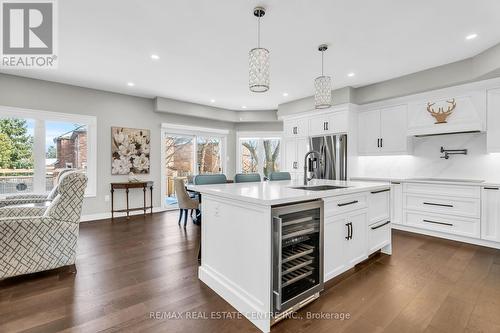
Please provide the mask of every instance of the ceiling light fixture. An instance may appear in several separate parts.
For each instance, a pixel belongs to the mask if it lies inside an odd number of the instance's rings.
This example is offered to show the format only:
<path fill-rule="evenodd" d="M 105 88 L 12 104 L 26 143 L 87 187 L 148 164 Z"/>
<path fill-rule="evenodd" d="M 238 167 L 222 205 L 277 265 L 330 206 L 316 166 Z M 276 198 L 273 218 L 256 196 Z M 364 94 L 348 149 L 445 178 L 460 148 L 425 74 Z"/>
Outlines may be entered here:
<path fill-rule="evenodd" d="M 152 54 L 151 57 L 151 59 L 155 60 L 159 60 L 161 58 L 156 54 Z"/>
<path fill-rule="evenodd" d="M 128 82 L 127 85 L 130 87 L 132 87 L 136 85 L 132 82 Z"/>
<path fill-rule="evenodd" d="M 473 34 L 470 34 L 466 36 L 466 40 L 470 40 L 475 39 L 478 35 L 475 33 L 471 33 Z"/>
<path fill-rule="evenodd" d="M 243 109 L 246 109 L 248 107 L 246 106 L 242 106 Z"/>
<path fill-rule="evenodd" d="M 289 94 L 286 92 L 284 92 L 283 95 L 285 97 L 287 97 Z"/>
<path fill-rule="evenodd" d="M 268 82 L 270 81 L 269 76 L 270 76 L 269 69 L 269 58 L 270 54 L 268 50 L 260 47 L 260 20 L 265 14 L 265 8 L 261 7 L 255 7 L 253 13 L 258 19 L 258 41 L 257 48 L 254 48 L 249 51 L 249 87 L 250 91 L 255 92 L 265 92 L 269 90 L 270 83 Z"/>
<path fill-rule="evenodd" d="M 211 99 L 210 101 L 211 103 L 215 103 L 215 99 Z"/>
<path fill-rule="evenodd" d="M 314 82 L 315 92 L 315 109 L 322 109 L 331 107 L 332 103 L 332 93 L 331 95 L 332 80 L 330 76 L 324 76 L 324 53 L 328 48 L 327 44 L 322 44 L 317 48 L 321 53 L 321 76 L 317 77 Z"/>
<path fill-rule="evenodd" d="M 355 73 L 351 72 L 352 73 L 348 73 L 347 76 L 350 77 L 354 77 L 355 75 Z"/>

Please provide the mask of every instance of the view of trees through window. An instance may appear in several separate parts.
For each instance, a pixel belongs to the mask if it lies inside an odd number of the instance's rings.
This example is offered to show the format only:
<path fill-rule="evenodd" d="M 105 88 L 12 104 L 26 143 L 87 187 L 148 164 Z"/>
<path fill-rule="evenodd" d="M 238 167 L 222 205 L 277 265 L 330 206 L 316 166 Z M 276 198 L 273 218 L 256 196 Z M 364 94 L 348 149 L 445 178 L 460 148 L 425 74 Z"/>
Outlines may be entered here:
<path fill-rule="evenodd" d="M 14 193 L 20 191 L 33 191 L 33 175 L 34 159 L 33 154 L 34 132 L 34 126 L 35 122 L 31 120 L 15 118 L 2 118 L 0 121 L 0 194 Z"/>
<path fill-rule="evenodd" d="M 187 179 L 195 174 L 213 174 L 222 172 L 222 137 L 217 137 L 186 135 L 178 135 L 173 134 L 165 136 L 165 154 L 167 185 L 167 191 L 166 196 L 171 197 L 175 195 L 173 185 L 173 179 L 178 177 Z"/>
<path fill-rule="evenodd" d="M 259 173 L 267 177 L 272 172 L 279 171 L 280 165 L 280 138 L 240 138 L 240 153 L 241 173 Z"/>

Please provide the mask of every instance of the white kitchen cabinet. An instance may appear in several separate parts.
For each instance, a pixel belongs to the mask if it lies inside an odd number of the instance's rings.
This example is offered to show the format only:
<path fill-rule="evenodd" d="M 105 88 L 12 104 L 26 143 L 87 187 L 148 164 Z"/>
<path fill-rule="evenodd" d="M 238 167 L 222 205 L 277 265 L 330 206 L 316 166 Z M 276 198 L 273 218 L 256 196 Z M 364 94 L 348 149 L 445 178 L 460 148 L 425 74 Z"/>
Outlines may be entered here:
<path fill-rule="evenodd" d="M 500 187 L 484 187 L 482 190 L 482 200 L 481 223 L 481 238 L 485 240 L 500 242 Z"/>
<path fill-rule="evenodd" d="M 487 101 L 487 149 L 488 153 L 496 153 L 500 152 L 500 88 L 488 90 Z"/>
<path fill-rule="evenodd" d="M 373 153 L 380 153 L 380 146 L 379 142 L 380 138 L 380 110 L 372 110 L 374 111 L 360 112 L 358 115 L 358 153 L 361 155 L 369 155 Z"/>
<path fill-rule="evenodd" d="M 367 216 L 366 210 L 363 212 L 358 212 L 351 214 L 346 217 L 346 223 L 350 225 L 350 236 L 348 240 L 346 240 L 344 249 L 345 253 L 345 259 L 349 266 L 353 266 L 367 258 L 366 236 Z"/>
<path fill-rule="evenodd" d="M 391 185 L 391 223 L 396 224 L 403 224 L 403 187 L 401 183 L 397 182 L 392 182 Z"/>
<path fill-rule="evenodd" d="M 286 138 L 284 141 L 284 163 L 282 171 L 286 171 L 292 174 L 296 173 L 300 174 L 303 170 L 304 162 L 304 157 L 308 149 L 308 142 L 307 138 Z"/>
<path fill-rule="evenodd" d="M 407 105 L 399 105 L 375 110 L 360 112 L 358 115 L 358 151 L 360 155 L 383 155 L 406 154 L 411 153 L 411 142 L 407 135 Z"/>
<path fill-rule="evenodd" d="M 309 135 L 311 136 L 329 134 L 342 133 L 346 133 L 348 130 L 348 112 L 347 110 L 341 111 L 326 113 L 316 116 L 309 118 Z"/>
<path fill-rule="evenodd" d="M 287 137 L 304 137 L 308 136 L 308 119 L 303 117 L 299 118 L 297 118 L 285 119 L 283 123 L 284 129 L 284 136 Z"/>
<path fill-rule="evenodd" d="M 385 189 L 372 191 L 368 196 L 368 224 L 370 225 L 378 221 L 383 220 L 389 220 L 391 212 L 390 209 L 390 188 Z"/>
<path fill-rule="evenodd" d="M 367 237 L 368 245 L 368 254 L 371 254 L 385 247 L 391 243 L 391 221 L 387 220 L 383 220 L 368 226 L 368 233 Z"/>
<path fill-rule="evenodd" d="M 332 218 L 325 218 L 324 231 L 324 280 L 326 281 L 340 274 L 348 269 L 347 262 L 344 249 L 346 240 L 348 236 L 348 230 L 347 223 L 344 218 L 336 219 Z"/>

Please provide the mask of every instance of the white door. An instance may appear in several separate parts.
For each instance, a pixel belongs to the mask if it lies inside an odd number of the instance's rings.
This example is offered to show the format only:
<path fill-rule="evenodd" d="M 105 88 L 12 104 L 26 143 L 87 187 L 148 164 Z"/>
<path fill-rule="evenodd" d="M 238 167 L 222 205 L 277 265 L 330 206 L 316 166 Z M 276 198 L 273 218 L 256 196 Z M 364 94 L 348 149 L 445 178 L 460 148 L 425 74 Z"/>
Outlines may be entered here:
<path fill-rule="evenodd" d="M 330 279 L 342 273 L 348 268 L 346 264 L 345 249 L 346 238 L 348 235 L 346 221 L 344 218 L 336 219 L 329 218 L 325 219 L 324 234 L 324 278 L 325 282 Z"/>
<path fill-rule="evenodd" d="M 284 142 L 285 149 L 284 150 L 285 154 L 284 159 L 284 166 L 283 171 L 293 172 L 297 171 L 298 166 L 297 161 L 297 139 L 285 139 Z"/>
<path fill-rule="evenodd" d="M 360 212 L 356 212 L 346 218 L 346 223 L 351 223 L 351 238 L 345 244 L 345 254 L 348 267 L 349 266 L 353 266 L 367 258 L 367 241 L 366 237 L 367 219 L 367 212 L 358 213 Z"/>
<path fill-rule="evenodd" d="M 358 149 L 360 154 L 366 154 L 379 153 L 380 149 L 379 147 L 380 131 L 380 110 L 374 110 L 372 111 L 364 112 L 360 112 L 358 116 Z"/>
<path fill-rule="evenodd" d="M 296 157 L 298 169 L 297 171 L 302 172 L 303 172 L 304 164 L 304 158 L 309 149 L 309 145 L 308 140 L 307 138 L 297 138 L 296 141 L 297 150 L 296 151 Z"/>
<path fill-rule="evenodd" d="M 403 153 L 407 152 L 408 147 L 407 124 L 407 105 L 402 105 L 380 110 L 380 125 L 381 151 L 384 153 Z"/>
<path fill-rule="evenodd" d="M 330 131 L 327 130 L 327 126 L 329 118 L 327 114 L 323 114 L 309 119 L 309 134 L 313 136 L 316 135 L 321 135 L 326 133 Z"/>
<path fill-rule="evenodd" d="M 487 240 L 493 241 L 500 242 L 500 188 L 494 187 L 485 187 L 482 191 L 482 214 L 481 221 L 481 238 Z"/>
<path fill-rule="evenodd" d="M 287 137 L 292 137 L 297 135 L 296 133 L 298 132 L 297 127 L 297 121 L 294 119 L 287 119 L 289 120 L 284 120 L 283 124 L 284 132 L 284 136 Z"/>

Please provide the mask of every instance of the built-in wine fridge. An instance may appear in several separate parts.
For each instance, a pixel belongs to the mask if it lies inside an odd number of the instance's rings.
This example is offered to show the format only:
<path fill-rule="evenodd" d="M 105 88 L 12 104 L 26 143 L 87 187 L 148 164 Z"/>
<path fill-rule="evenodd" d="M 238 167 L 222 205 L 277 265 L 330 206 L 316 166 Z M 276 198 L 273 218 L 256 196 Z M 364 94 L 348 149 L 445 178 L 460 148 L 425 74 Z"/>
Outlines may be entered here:
<path fill-rule="evenodd" d="M 323 288 L 323 200 L 317 200 L 297 204 L 278 206 L 272 208 L 273 226 L 273 289 L 272 293 L 274 320 L 278 320 L 285 314 L 301 307 L 318 297 L 320 292 Z"/>

